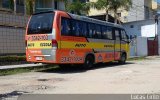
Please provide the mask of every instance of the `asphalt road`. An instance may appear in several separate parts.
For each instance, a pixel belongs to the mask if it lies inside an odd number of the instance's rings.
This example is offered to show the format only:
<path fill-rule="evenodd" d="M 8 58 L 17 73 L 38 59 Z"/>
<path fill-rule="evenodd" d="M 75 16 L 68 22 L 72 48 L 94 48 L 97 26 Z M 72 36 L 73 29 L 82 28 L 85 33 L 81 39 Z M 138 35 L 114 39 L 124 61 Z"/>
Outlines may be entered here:
<path fill-rule="evenodd" d="M 15 95 L 28 94 L 77 94 L 81 93 L 86 94 L 86 93 L 93 94 L 123 94 L 134 93 L 138 94 L 145 93 L 153 93 L 160 94 L 160 57 L 149 57 L 145 60 L 135 61 L 128 61 L 127 64 L 123 65 L 119 65 L 116 63 L 100 64 L 96 65 L 96 67 L 90 70 L 85 70 L 78 68 L 70 68 L 62 69 L 60 68 L 42 71 L 43 72 L 33 72 L 14 75 L 6 76 L 1 76 L 0 79 L 0 94 L 4 95 L 0 95 L 2 98 L 2 96 L 6 97 Z"/>

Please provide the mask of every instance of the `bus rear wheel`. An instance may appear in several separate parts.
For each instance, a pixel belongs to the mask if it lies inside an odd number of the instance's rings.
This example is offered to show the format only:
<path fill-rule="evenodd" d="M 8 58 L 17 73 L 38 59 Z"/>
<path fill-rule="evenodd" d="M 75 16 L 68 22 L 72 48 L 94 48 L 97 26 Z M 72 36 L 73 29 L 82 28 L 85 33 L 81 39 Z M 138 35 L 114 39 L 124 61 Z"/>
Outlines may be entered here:
<path fill-rule="evenodd" d="M 121 64 L 125 64 L 126 62 L 126 60 L 127 58 L 125 53 L 124 52 L 121 56 L 120 60 L 118 61 L 120 65 Z"/>
<path fill-rule="evenodd" d="M 83 68 L 88 69 L 92 68 L 94 65 L 94 56 L 90 55 L 88 55 L 85 59 L 85 61 L 83 65 Z"/>

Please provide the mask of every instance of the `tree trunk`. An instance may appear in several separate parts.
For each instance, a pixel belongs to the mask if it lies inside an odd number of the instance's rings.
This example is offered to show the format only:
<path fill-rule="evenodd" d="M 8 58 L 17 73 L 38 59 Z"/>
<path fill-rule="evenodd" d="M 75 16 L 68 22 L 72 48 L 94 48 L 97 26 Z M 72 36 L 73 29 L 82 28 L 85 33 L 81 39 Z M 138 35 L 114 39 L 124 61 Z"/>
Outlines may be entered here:
<path fill-rule="evenodd" d="M 24 14 L 27 15 L 27 7 L 26 2 L 27 4 L 26 0 L 24 0 Z"/>
<path fill-rule="evenodd" d="M 108 22 L 109 19 L 108 10 L 106 10 L 106 21 Z"/>
<path fill-rule="evenodd" d="M 14 0 L 14 14 L 16 14 L 16 8 L 17 8 L 16 4 L 16 0 Z"/>
<path fill-rule="evenodd" d="M 114 23 L 118 24 L 117 23 L 117 11 L 115 9 L 114 13 L 114 17 L 115 19 Z"/>
<path fill-rule="evenodd" d="M 33 9 L 32 10 L 34 14 L 35 12 L 35 0 L 33 0 L 32 3 L 32 5 Z"/>

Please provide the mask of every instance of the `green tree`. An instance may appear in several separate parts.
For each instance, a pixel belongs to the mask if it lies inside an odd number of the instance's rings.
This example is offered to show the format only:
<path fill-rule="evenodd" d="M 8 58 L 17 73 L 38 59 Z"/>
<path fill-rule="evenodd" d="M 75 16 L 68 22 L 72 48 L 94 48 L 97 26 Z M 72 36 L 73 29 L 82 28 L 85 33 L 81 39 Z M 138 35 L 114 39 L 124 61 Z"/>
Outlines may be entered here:
<path fill-rule="evenodd" d="M 34 4 L 35 0 L 25 0 L 26 11 L 27 15 L 29 15 L 33 14 L 34 10 Z"/>
<path fill-rule="evenodd" d="M 90 2 L 90 6 L 93 8 L 97 9 L 98 10 L 105 10 L 106 16 L 106 21 L 108 21 L 108 15 L 110 2 L 113 0 L 97 0 L 97 2 Z"/>
<path fill-rule="evenodd" d="M 108 13 L 109 11 L 113 11 L 114 12 L 115 22 L 117 22 L 117 17 L 118 19 L 117 12 L 119 8 L 124 8 L 125 10 L 129 10 L 129 9 L 132 5 L 132 1 L 130 0 L 97 0 L 97 2 L 92 2 L 90 3 L 91 7 L 96 8 L 98 10 L 105 10 L 106 14 L 106 21 L 108 21 Z"/>
<path fill-rule="evenodd" d="M 90 6 L 89 3 L 83 3 L 79 0 L 74 0 L 71 4 L 69 1 L 66 7 L 66 11 L 80 15 L 84 14 L 88 14 L 89 10 L 90 10 Z"/>
<path fill-rule="evenodd" d="M 132 1 L 130 0 L 112 0 L 112 2 L 110 2 L 109 10 L 113 11 L 115 20 L 115 23 L 117 23 L 117 21 L 119 18 L 117 15 L 118 8 L 119 10 L 120 8 L 125 10 L 129 10 L 130 8 L 131 6 L 132 8 Z"/>
<path fill-rule="evenodd" d="M 14 10 L 14 0 L 9 0 L 9 9 Z"/>

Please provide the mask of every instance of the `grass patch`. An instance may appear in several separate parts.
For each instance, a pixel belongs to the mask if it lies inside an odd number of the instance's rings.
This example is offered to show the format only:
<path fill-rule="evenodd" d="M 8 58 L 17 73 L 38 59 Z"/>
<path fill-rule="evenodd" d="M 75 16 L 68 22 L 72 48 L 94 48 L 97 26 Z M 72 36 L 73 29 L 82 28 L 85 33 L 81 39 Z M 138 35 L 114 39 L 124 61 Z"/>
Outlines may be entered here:
<path fill-rule="evenodd" d="M 58 68 L 58 66 L 54 65 L 46 65 L 42 66 L 30 67 L 23 68 L 19 68 L 11 69 L 0 70 L 0 76 L 3 76 L 10 75 L 23 73 L 30 72 L 42 71 L 45 70 Z"/>
<path fill-rule="evenodd" d="M 1 56 L 0 58 L 0 62 L 15 62 L 22 61 L 26 61 L 26 56 Z"/>
<path fill-rule="evenodd" d="M 139 60 L 146 60 L 148 58 L 144 57 L 133 57 L 135 58 L 130 58 L 126 61 L 130 61 Z"/>

